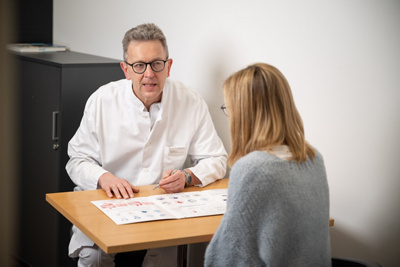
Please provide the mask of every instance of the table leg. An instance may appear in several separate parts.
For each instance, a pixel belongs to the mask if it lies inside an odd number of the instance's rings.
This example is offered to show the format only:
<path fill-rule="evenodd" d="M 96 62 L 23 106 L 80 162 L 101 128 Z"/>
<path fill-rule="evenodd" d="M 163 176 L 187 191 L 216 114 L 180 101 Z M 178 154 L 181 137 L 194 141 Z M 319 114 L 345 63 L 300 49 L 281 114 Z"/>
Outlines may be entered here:
<path fill-rule="evenodd" d="M 177 258 L 178 266 L 181 267 L 187 267 L 187 245 L 179 245 L 178 247 L 178 251 L 177 255 L 178 259 Z"/>

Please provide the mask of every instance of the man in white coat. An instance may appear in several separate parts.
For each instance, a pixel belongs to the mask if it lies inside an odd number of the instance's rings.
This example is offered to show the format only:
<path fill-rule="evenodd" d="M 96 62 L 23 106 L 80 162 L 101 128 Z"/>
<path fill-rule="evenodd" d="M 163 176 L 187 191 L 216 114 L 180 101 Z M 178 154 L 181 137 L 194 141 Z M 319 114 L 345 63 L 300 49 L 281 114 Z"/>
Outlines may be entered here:
<path fill-rule="evenodd" d="M 76 133 L 69 143 L 68 152 L 70 159 L 66 167 L 69 176 L 76 185 L 75 190 L 89 190 L 102 188 L 109 197 L 124 198 L 132 198 L 138 190 L 135 186 L 159 183 L 161 188 L 168 192 L 179 192 L 188 186 L 204 186 L 225 176 L 227 154 L 220 139 L 217 134 L 206 104 L 199 94 L 180 82 L 169 79 L 173 59 L 169 58 L 167 41 L 161 30 L 155 24 L 142 24 L 128 31 L 123 38 L 124 61 L 121 66 L 126 78 L 104 85 L 91 95 L 87 102 L 81 123 Z M 114 255 L 106 254 L 74 225 L 68 254 L 74 258 L 78 257 L 78 266 L 114 266 Z M 176 247 L 148 249 L 142 266 L 176 266 Z M 183 169 L 187 157 L 189 157 L 193 167 Z"/>

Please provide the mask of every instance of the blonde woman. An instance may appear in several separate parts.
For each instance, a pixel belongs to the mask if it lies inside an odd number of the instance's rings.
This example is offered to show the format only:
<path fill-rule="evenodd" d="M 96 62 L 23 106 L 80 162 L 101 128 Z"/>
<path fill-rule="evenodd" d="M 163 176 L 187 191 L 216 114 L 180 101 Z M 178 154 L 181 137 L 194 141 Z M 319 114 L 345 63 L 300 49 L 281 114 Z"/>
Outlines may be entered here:
<path fill-rule="evenodd" d="M 329 213 L 329 192 L 323 159 L 320 153 L 306 142 L 302 120 L 295 106 L 290 87 L 286 79 L 279 70 L 269 64 L 257 63 L 237 72 L 227 79 L 224 84 L 225 105 L 221 107 L 229 118 L 232 147 L 227 163 L 232 167 L 229 184 L 227 210 L 215 235 L 207 248 L 205 262 L 205 266 L 330 266 Z"/>

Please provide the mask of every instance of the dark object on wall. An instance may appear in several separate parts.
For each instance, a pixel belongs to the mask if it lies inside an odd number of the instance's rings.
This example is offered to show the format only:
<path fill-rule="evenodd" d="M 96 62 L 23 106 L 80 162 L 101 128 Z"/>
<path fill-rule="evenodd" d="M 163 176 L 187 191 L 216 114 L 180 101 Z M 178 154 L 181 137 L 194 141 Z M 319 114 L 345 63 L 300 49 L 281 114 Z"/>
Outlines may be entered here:
<path fill-rule="evenodd" d="M 53 35 L 53 0 L 17 0 L 14 2 L 15 6 L 16 16 L 15 18 L 17 27 L 16 28 L 17 33 L 15 43 L 30 43 L 37 42 L 52 43 Z"/>
<path fill-rule="evenodd" d="M 20 133 L 21 177 L 19 183 L 19 216 L 18 220 L 19 246 L 15 257 L 33 266 L 72 266 L 73 262 L 68 256 L 68 246 L 70 238 L 70 223 L 45 201 L 45 193 L 72 191 L 74 186 L 65 170 L 65 166 L 68 160 L 67 146 L 79 125 L 83 114 L 84 106 L 91 93 L 106 83 L 124 78 L 123 73 L 117 60 L 68 51 L 64 52 L 55 52 L 20 54 L 16 55 L 18 85 L 21 103 L 20 118 Z"/>
<path fill-rule="evenodd" d="M 360 259 L 348 258 L 332 258 L 332 267 L 381 267 L 381 265 L 377 264 L 377 263 L 365 260 Z"/>

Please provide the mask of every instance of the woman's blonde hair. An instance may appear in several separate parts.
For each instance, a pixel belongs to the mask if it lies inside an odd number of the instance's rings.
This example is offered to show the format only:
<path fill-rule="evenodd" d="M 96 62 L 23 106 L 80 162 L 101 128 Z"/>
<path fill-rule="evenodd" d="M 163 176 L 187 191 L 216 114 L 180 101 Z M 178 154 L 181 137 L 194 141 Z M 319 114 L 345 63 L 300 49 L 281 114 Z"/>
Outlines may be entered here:
<path fill-rule="evenodd" d="M 292 160 L 299 162 L 305 162 L 308 156 L 313 159 L 315 155 L 315 151 L 305 140 L 303 123 L 299 113 L 295 105 L 289 84 L 281 72 L 276 68 L 270 65 L 263 63 L 257 63 L 235 73 L 226 80 L 223 87 L 228 112 L 230 120 L 230 126 L 232 149 L 228 159 L 228 163 L 231 167 L 238 159 L 255 150 L 262 150 L 271 151 L 272 148 L 278 145 L 288 145 L 292 153 Z"/>

